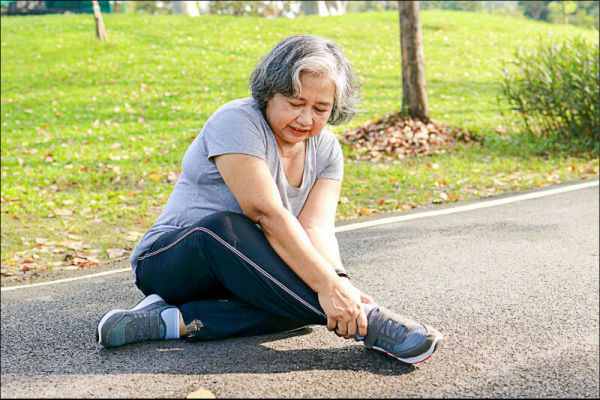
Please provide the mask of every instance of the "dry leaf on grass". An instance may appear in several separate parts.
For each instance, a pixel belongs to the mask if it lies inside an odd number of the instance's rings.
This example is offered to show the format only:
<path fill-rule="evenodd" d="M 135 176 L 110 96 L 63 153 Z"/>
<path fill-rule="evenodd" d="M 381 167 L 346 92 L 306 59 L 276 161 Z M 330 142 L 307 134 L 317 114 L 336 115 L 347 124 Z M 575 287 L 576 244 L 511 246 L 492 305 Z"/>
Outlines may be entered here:
<path fill-rule="evenodd" d="M 106 249 L 106 253 L 107 253 L 109 258 L 116 258 L 122 256 L 125 252 L 125 250 L 121 249 Z"/>

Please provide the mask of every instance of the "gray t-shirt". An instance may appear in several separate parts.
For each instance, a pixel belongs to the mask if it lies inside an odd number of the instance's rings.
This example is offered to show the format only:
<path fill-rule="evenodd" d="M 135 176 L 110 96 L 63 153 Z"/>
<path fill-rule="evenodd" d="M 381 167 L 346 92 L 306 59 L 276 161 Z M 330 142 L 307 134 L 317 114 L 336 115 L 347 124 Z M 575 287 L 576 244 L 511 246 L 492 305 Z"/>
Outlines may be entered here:
<path fill-rule="evenodd" d="M 220 211 L 230 211 L 242 214 L 242 209 L 222 178 L 214 162 L 213 157 L 229 153 L 242 153 L 258 157 L 265 160 L 278 189 L 284 207 L 297 217 L 302 209 L 309 193 L 317 179 L 324 178 L 343 180 L 343 156 L 339 142 L 333 133 L 325 129 L 317 136 L 307 140 L 304 173 L 301 186 L 297 188 L 290 186 L 282 168 L 275 138 L 270 127 L 252 98 L 233 100 L 219 108 L 208 120 L 200 133 L 187 150 L 182 161 L 182 171 L 175 185 L 172 193 L 158 219 L 137 244 L 130 259 L 132 267 L 135 271 L 137 260 L 164 233 L 190 226 L 209 214 Z"/>

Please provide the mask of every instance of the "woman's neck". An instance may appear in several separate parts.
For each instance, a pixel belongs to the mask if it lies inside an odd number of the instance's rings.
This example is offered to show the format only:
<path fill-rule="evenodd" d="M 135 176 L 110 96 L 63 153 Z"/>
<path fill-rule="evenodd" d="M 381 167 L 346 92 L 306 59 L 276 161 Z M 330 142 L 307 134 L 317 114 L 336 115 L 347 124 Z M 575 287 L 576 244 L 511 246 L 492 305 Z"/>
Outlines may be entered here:
<path fill-rule="evenodd" d="M 303 155 L 306 145 L 306 140 L 295 144 L 291 144 L 280 141 L 277 137 L 275 137 L 279 153 L 282 158 L 291 159 L 295 158 L 295 157 Z"/>

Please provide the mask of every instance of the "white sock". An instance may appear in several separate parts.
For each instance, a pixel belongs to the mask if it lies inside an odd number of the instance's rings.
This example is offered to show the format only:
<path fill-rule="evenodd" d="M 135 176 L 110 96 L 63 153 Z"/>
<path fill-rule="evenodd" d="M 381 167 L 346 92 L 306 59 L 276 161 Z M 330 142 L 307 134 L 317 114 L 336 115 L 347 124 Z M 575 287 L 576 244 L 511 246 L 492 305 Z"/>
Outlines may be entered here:
<path fill-rule="evenodd" d="M 366 316 L 368 317 L 369 313 L 375 308 L 379 306 L 376 304 L 361 303 L 362 305 L 363 310 Z"/>
<path fill-rule="evenodd" d="M 180 312 L 178 308 L 174 307 L 173 308 L 169 308 L 161 312 L 161 316 L 166 325 L 166 332 L 165 339 L 176 339 L 180 338 Z"/>

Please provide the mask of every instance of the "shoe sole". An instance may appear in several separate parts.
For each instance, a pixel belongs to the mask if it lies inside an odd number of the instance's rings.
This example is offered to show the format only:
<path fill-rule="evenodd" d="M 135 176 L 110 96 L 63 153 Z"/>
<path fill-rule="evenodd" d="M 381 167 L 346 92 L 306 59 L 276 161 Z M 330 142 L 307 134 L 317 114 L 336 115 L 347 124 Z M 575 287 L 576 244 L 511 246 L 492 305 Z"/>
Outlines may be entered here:
<path fill-rule="evenodd" d="M 96 343 L 101 344 L 102 338 L 101 328 L 104 322 L 113 315 L 119 312 L 122 312 L 138 310 L 158 301 L 162 301 L 163 300 L 159 295 L 153 294 L 148 296 L 141 301 L 133 308 L 128 310 L 122 309 L 114 309 L 104 314 L 100 320 L 97 326 L 96 335 Z"/>
<path fill-rule="evenodd" d="M 373 346 L 372 349 L 379 351 L 388 355 L 404 363 L 409 364 L 416 364 L 425 361 L 430 358 L 432 354 L 436 351 L 437 347 L 439 341 L 443 339 L 443 335 L 439 334 L 432 343 L 429 349 L 425 352 L 416 357 L 404 358 L 399 357 L 379 347 Z"/>

